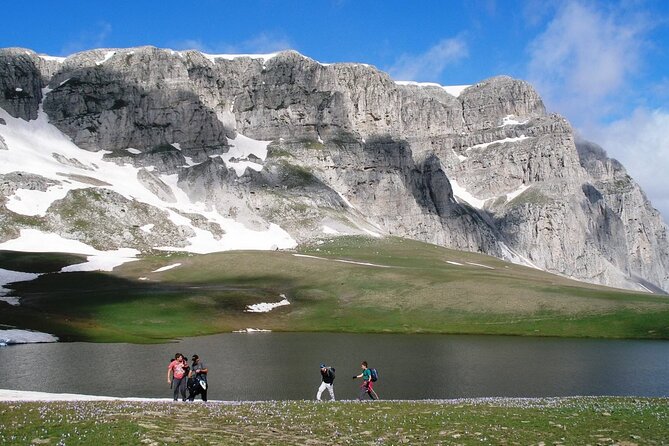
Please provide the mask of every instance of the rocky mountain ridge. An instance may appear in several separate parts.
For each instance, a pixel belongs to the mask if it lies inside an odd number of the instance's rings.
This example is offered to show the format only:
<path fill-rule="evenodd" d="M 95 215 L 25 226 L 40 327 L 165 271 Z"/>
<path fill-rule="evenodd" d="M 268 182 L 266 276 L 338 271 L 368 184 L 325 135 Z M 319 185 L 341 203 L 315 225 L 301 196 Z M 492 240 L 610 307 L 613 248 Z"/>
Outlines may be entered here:
<path fill-rule="evenodd" d="M 15 239 L 27 228 L 80 241 L 99 249 L 133 248 L 144 251 L 159 247 L 203 252 L 240 248 L 288 248 L 305 239 L 342 234 L 398 235 L 459 249 L 486 253 L 581 280 L 638 290 L 669 291 L 669 244 L 666 225 L 624 168 L 594 144 L 575 140 L 573 129 L 563 117 L 547 113 L 539 95 L 528 83 L 500 75 L 468 87 L 456 97 L 440 86 L 398 83 L 374 67 L 358 64 L 322 64 L 292 51 L 263 56 L 239 57 L 145 48 L 89 50 L 63 59 L 41 56 L 24 49 L 0 49 L 0 150 L 2 185 L 0 242 Z M 39 212 L 25 209 L 26 201 L 32 199 L 44 203 Z M 34 156 L 40 170 L 25 162 L 28 149 Z"/>

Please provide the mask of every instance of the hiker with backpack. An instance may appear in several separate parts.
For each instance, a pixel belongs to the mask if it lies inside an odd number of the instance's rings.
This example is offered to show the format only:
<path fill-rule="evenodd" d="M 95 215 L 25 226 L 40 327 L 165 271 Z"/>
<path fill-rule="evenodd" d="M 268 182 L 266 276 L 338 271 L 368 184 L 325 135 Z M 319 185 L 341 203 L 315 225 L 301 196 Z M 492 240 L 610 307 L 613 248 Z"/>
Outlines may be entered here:
<path fill-rule="evenodd" d="M 167 381 L 173 390 L 173 400 L 177 402 L 180 393 L 183 401 L 186 401 L 186 396 L 187 378 L 189 367 L 187 362 L 181 353 L 176 353 L 174 360 L 170 362 L 167 372 Z"/>
<path fill-rule="evenodd" d="M 364 395 L 367 394 L 373 400 L 378 400 L 379 398 L 375 391 L 373 389 L 373 383 L 377 381 L 378 375 L 376 369 L 370 369 L 367 362 L 363 361 L 361 364 L 362 372 L 360 375 L 356 375 L 352 377 L 354 380 L 358 378 L 362 378 L 363 382 L 360 389 L 358 400 L 362 400 Z"/>
<path fill-rule="evenodd" d="M 333 383 L 335 376 L 335 367 L 327 367 L 323 362 L 320 366 L 320 370 L 322 381 L 318 390 L 316 398 L 319 401 L 321 401 L 321 396 L 323 392 L 327 389 L 330 395 L 332 401 L 335 401 L 335 396 L 333 387 Z"/>
<path fill-rule="evenodd" d="M 207 402 L 207 390 L 208 386 L 207 381 L 207 377 L 208 369 L 204 363 L 196 353 L 192 357 L 192 365 L 188 380 L 188 387 L 189 393 L 188 400 L 193 401 L 198 394 L 201 395 L 202 401 Z"/>

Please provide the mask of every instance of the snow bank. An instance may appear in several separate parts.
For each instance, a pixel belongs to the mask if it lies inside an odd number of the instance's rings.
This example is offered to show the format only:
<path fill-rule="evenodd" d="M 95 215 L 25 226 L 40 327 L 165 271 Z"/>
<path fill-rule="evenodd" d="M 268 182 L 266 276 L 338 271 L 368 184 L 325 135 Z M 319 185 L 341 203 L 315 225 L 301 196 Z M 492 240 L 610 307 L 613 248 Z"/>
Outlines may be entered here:
<path fill-rule="evenodd" d="M 5 389 L 0 389 L 0 401 L 30 401 L 39 402 L 62 401 L 111 401 L 115 400 L 122 401 L 172 401 L 171 399 L 163 398 L 125 398 L 77 394 L 61 393 L 52 393 L 29 391 L 25 391 Z"/>
<path fill-rule="evenodd" d="M 11 305 L 19 305 L 19 297 L 13 296 L 7 296 L 5 295 L 13 290 L 5 289 L 4 285 L 15 282 L 29 281 L 39 277 L 40 274 L 34 273 L 29 273 L 13 271 L 4 269 L 0 269 L 0 301 L 4 301 Z"/>
<path fill-rule="evenodd" d="M 470 193 L 463 187 L 459 185 L 455 179 L 449 179 L 453 193 L 459 203 L 463 201 L 473 207 L 477 209 L 483 209 L 486 200 L 477 198 Z"/>
<path fill-rule="evenodd" d="M 177 263 L 173 264 L 158 268 L 158 269 L 151 271 L 154 273 L 166 271 L 177 267 L 181 266 L 181 263 Z"/>
<path fill-rule="evenodd" d="M 268 312 L 281 306 L 291 305 L 284 294 L 281 294 L 280 297 L 284 298 L 280 302 L 272 303 L 262 303 L 247 305 L 245 312 L 263 313 Z"/>
<path fill-rule="evenodd" d="M 57 342 L 58 338 L 55 336 L 47 333 L 18 329 L 0 329 L 0 345 L 4 346 L 14 344 L 37 343 L 44 343 Z"/>
<path fill-rule="evenodd" d="M 62 268 L 60 272 L 72 272 L 95 271 L 111 271 L 115 268 L 125 263 L 135 261 L 139 259 L 125 255 L 133 251 L 138 254 L 139 252 L 132 249 L 124 248 L 114 251 L 106 251 L 99 255 L 88 256 L 86 262 L 69 266 Z"/>
<path fill-rule="evenodd" d="M 127 262 L 137 260 L 135 257 L 140 253 L 137 249 L 123 248 L 111 251 L 100 251 L 86 244 L 76 240 L 66 239 L 57 234 L 47 233 L 34 229 L 21 229 L 19 237 L 0 244 L 0 249 L 25 252 L 62 252 L 88 255 L 87 262 L 63 267 L 60 272 L 85 271 L 93 271 L 97 270 L 110 271 L 115 267 Z"/>

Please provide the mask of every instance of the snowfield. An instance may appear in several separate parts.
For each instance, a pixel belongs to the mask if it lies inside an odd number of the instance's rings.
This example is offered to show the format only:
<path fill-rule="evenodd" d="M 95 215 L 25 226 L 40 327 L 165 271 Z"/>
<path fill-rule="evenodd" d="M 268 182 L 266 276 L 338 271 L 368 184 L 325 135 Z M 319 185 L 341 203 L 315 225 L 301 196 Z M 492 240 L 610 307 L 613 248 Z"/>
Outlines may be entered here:
<path fill-rule="evenodd" d="M 203 203 L 193 203 L 177 183 L 178 175 L 162 175 L 161 179 L 171 188 L 178 201 L 174 204 L 164 201 L 149 190 L 138 179 L 139 168 L 129 165 L 118 165 L 103 159 L 104 152 L 91 152 L 79 148 L 69 138 L 48 122 L 48 117 L 40 107 L 38 118 L 31 121 L 14 118 L 0 107 L 0 117 L 7 123 L 0 126 L 0 133 L 9 149 L 0 151 L 0 175 L 15 172 L 28 172 L 54 181 L 45 191 L 20 189 L 8 197 L 8 208 L 14 212 L 29 216 L 43 216 L 54 201 L 65 197 L 68 192 L 75 189 L 91 188 L 91 180 L 129 199 L 151 205 L 168 213 L 170 219 L 176 224 L 190 227 L 195 233 L 185 248 L 163 247 L 153 247 L 160 249 L 205 253 L 239 249 L 268 250 L 294 248 L 297 243 L 289 234 L 275 224 L 269 224 L 266 230 L 253 230 L 234 220 L 223 216 Z M 252 155 L 262 161 L 266 158 L 268 141 L 259 141 L 240 135 L 230 141 L 231 148 L 228 153 L 221 155 L 225 163 L 234 169 L 239 176 L 248 168 L 262 170 L 262 164 L 246 159 Z M 219 239 L 210 232 L 196 227 L 189 219 L 179 214 L 200 214 L 210 222 L 218 223 L 225 233 Z M 43 236 L 39 243 L 39 251 L 85 253 L 60 239 L 48 240 Z M 3 249 L 25 250 L 35 241 L 29 239 L 30 234 L 22 232 L 20 238 L 5 245 Z M 146 225 L 141 229 L 149 233 L 153 226 Z M 110 51 L 100 63 L 104 63 L 114 52 Z M 135 153 L 137 149 L 127 148 L 130 153 Z M 51 91 L 47 88 L 42 91 L 46 95 Z M 104 268 L 110 268 L 106 262 Z M 100 255 L 96 252 L 90 255 Z"/>

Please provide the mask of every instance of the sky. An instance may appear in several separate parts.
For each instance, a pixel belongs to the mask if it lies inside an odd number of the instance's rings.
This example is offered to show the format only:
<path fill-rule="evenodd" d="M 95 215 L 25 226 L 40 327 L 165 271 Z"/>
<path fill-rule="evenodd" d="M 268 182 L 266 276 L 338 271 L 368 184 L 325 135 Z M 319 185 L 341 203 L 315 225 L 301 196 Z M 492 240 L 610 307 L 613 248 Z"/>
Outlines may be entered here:
<path fill-rule="evenodd" d="M 620 160 L 669 223 L 669 19 L 669 0 L 472 0 L 466 1 L 436 0 L 332 0 L 156 1 L 34 0 L 28 3 L 11 0 L 3 3 L 3 25 L 0 31 L 0 47 L 23 47 L 58 57 L 93 48 L 114 48 L 147 45 L 178 50 L 195 49 L 211 53 L 268 53 L 290 48 L 323 63 L 354 62 L 371 64 L 389 73 L 396 80 L 435 82 L 445 85 L 471 84 L 496 75 L 508 75 L 531 82 L 542 96 L 548 110 L 568 117 L 580 137 L 600 144 L 613 157 Z"/>

